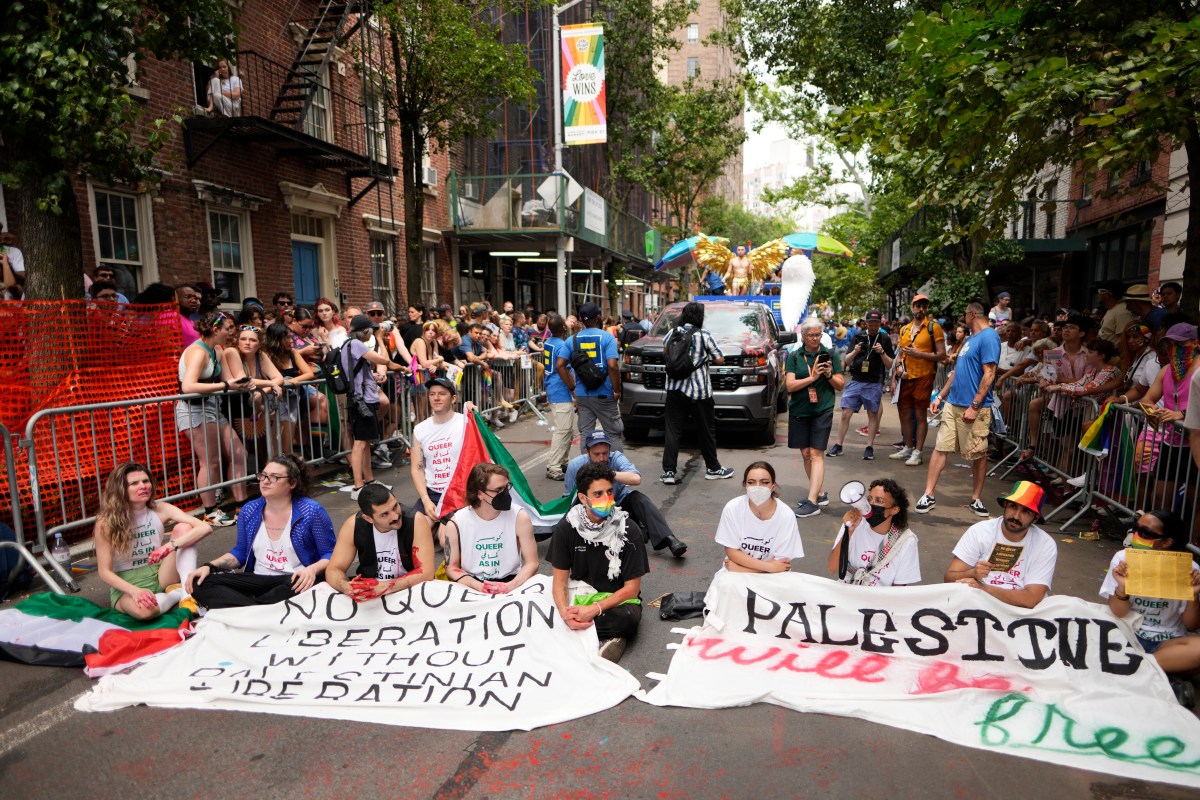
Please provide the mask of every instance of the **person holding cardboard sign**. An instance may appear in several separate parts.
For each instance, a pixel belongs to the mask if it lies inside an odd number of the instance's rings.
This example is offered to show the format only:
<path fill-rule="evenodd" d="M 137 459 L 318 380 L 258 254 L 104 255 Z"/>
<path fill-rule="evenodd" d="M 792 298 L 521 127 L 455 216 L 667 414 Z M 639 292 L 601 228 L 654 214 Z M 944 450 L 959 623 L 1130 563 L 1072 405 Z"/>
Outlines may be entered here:
<path fill-rule="evenodd" d="M 1178 560 L 1191 569 L 1186 575 L 1185 594 L 1190 594 L 1190 599 L 1177 599 L 1143 596 L 1136 593 L 1138 588 L 1130 579 L 1129 550 L 1121 550 L 1114 554 L 1099 593 L 1107 602 L 1111 611 L 1118 616 L 1126 616 L 1132 610 L 1143 616 L 1135 634 L 1145 650 L 1152 655 L 1168 676 L 1200 669 L 1200 636 L 1189 635 L 1187 631 L 1200 627 L 1200 568 L 1186 555 Z M 1138 552 L 1151 551 L 1167 556 L 1189 553 L 1187 546 L 1187 524 L 1172 511 L 1160 509 L 1141 515 L 1133 527 L 1130 549 Z M 1189 682 L 1171 679 L 1172 686 L 1181 704 L 1191 708 L 1194 704 L 1194 690 Z"/>

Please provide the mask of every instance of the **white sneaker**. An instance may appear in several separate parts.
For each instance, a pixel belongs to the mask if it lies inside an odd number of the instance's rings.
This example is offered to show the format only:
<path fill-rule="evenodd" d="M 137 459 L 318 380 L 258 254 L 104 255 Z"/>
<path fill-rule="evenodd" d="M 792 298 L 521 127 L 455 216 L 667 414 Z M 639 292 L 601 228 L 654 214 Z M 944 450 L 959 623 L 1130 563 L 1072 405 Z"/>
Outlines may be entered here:
<path fill-rule="evenodd" d="M 893 460 L 906 460 L 913 454 L 913 448 L 906 446 L 888 457 Z"/>
<path fill-rule="evenodd" d="M 509 424 L 514 423 L 518 421 L 520 414 L 520 409 L 514 406 L 509 412 Z"/>
<path fill-rule="evenodd" d="M 394 488 L 392 485 L 385 484 L 377 479 L 367 482 L 370 484 L 374 484 L 379 485 L 390 491 Z"/>
<path fill-rule="evenodd" d="M 920 466 L 923 462 L 922 453 L 918 450 L 914 450 L 909 458 L 905 461 L 905 465 L 910 466 Z"/>
<path fill-rule="evenodd" d="M 1086 486 L 1088 477 L 1087 472 L 1076 477 L 1065 480 L 1067 484 L 1073 487 L 1082 489 Z"/>

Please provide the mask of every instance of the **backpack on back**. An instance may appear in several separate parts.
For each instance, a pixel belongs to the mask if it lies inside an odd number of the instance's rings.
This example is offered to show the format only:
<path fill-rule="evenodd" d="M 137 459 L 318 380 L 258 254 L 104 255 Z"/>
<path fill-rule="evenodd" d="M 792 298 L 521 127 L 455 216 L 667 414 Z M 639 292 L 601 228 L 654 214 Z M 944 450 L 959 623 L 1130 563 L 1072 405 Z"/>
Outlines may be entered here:
<path fill-rule="evenodd" d="M 578 339 L 576 335 L 572 340 L 572 347 L 569 362 L 578 380 L 590 391 L 595 391 L 604 385 L 607 377 L 596 365 L 591 357 L 579 347 Z"/>
<path fill-rule="evenodd" d="M 331 350 L 325 357 L 322 363 L 323 369 L 329 385 L 335 394 L 344 395 L 350 392 L 355 379 L 366 363 L 366 358 L 360 358 L 352 371 L 347 368 L 345 356 L 351 355 L 349 345 L 352 340 L 348 340 L 340 346 Z"/>
<path fill-rule="evenodd" d="M 702 365 L 693 362 L 694 342 L 695 329 L 676 328 L 667 339 L 664 349 L 664 355 L 665 371 L 668 377 L 675 380 L 685 380 Z"/>

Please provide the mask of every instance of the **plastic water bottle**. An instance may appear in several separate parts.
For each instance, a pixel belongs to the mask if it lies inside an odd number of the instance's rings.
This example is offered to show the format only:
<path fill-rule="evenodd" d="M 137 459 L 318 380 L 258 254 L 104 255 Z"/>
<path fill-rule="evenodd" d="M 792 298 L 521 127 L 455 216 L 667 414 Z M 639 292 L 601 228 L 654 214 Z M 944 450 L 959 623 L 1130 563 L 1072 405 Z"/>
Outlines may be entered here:
<path fill-rule="evenodd" d="M 56 533 L 51 548 L 51 554 L 54 560 L 58 562 L 61 566 L 69 572 L 71 568 L 71 557 L 69 547 L 65 541 L 61 533 Z"/>

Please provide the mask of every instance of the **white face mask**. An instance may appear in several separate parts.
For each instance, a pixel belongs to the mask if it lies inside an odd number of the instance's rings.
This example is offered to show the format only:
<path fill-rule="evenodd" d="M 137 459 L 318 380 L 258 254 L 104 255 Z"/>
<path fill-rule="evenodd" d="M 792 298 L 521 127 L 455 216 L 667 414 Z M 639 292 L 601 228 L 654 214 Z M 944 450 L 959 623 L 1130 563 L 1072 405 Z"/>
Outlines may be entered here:
<path fill-rule="evenodd" d="M 756 486 L 747 486 L 746 493 L 751 503 L 758 506 L 764 505 L 772 496 L 772 489 L 767 486 Z"/>

